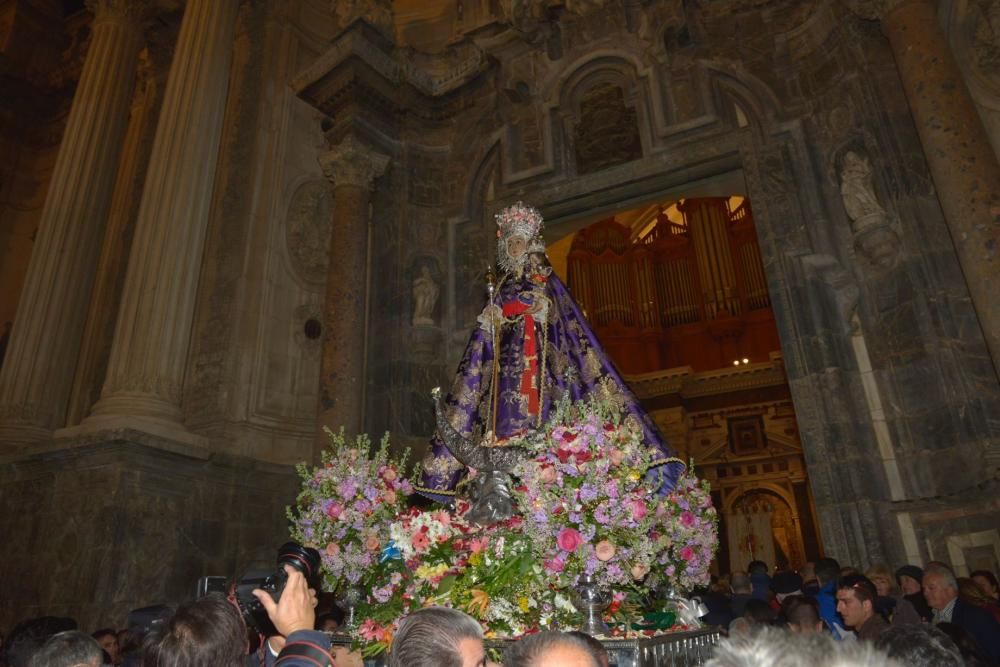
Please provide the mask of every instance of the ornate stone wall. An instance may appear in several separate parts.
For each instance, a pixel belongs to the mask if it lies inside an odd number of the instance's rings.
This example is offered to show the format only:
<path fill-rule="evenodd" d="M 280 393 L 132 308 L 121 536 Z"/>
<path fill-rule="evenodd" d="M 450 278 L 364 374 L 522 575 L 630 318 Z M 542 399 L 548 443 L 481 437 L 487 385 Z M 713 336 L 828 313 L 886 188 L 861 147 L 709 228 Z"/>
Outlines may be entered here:
<path fill-rule="evenodd" d="M 181 402 L 188 445 L 134 431 L 61 437 L 24 453 L 6 447 L 0 477 L 0 523 L 16 546 L 0 564 L 16 588 L 0 608 L 0 623 L 33 610 L 76 614 L 84 623 L 117 622 L 132 605 L 180 601 L 203 573 L 231 574 L 252 553 L 272 550 L 285 536 L 281 510 L 295 495 L 291 463 L 313 456 L 323 324 L 329 249 L 367 244 L 369 270 L 352 278 L 365 287 L 363 356 L 363 424 L 375 436 L 389 428 L 398 444 L 423 448 L 431 429 L 429 391 L 451 375 L 484 299 L 482 275 L 494 252 L 493 212 L 519 198 L 542 208 L 551 241 L 613 211 L 667 198 L 743 194 L 751 201 L 825 552 L 856 565 L 950 560 L 960 569 L 987 558 L 996 540 L 1000 388 L 934 188 L 888 41 L 874 24 L 850 15 L 839 3 L 775 0 L 531 3 L 466 2 L 454 21 L 454 38 L 431 53 L 398 46 L 383 19 L 376 28 L 330 12 L 328 2 L 301 0 L 294 3 L 241 3 Z M 342 210 L 316 159 L 349 138 L 390 159 L 365 211 Z M 339 234 L 333 222 L 367 220 L 368 233 Z"/>

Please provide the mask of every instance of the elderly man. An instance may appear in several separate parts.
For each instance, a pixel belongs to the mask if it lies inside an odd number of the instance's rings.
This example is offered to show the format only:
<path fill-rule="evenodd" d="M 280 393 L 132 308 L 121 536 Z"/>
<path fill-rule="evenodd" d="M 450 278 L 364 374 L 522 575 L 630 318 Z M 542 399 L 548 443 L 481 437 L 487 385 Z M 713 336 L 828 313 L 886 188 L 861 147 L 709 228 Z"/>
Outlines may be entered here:
<path fill-rule="evenodd" d="M 393 641 L 388 658 L 388 667 L 486 667 L 487 662 L 480 624 L 473 618 L 457 610 L 440 607 L 429 607 L 418 610 L 406 617 L 401 623 Z"/>
<path fill-rule="evenodd" d="M 57 633 L 49 638 L 41 648 L 33 655 L 30 663 L 31 667 L 98 667 L 102 664 L 103 650 L 96 640 L 76 630 Z"/>
<path fill-rule="evenodd" d="M 543 632 L 538 634 L 526 636 L 515 643 L 507 650 L 503 662 L 504 667 L 600 667 L 599 660 L 585 641 L 577 636 L 556 632 Z"/>
<path fill-rule="evenodd" d="M 925 597 L 934 614 L 933 624 L 951 622 L 961 627 L 972 636 L 981 651 L 994 663 L 1000 662 L 1000 625 L 988 612 L 958 598 L 958 585 L 954 575 L 947 567 L 937 566 L 928 566 L 924 571 L 922 583 Z"/>
<path fill-rule="evenodd" d="M 859 640 L 875 641 L 889 626 L 882 616 L 876 613 L 875 608 L 877 593 L 874 584 L 862 575 L 850 575 L 840 580 L 837 589 L 836 596 L 837 602 L 836 609 L 843 619 L 846 625 L 852 627 Z"/>

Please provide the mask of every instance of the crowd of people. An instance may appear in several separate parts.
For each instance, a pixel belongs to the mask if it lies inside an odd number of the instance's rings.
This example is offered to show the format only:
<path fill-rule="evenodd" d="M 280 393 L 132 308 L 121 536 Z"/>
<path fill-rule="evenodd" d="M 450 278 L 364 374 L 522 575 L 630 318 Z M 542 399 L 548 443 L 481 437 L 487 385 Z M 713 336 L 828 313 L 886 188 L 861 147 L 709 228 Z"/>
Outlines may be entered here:
<path fill-rule="evenodd" d="M 935 562 L 921 568 L 909 564 L 893 572 L 877 565 L 862 573 L 826 557 L 797 571 L 770 573 L 766 564 L 755 560 L 746 571 L 717 579 L 701 599 L 708 609 L 704 622 L 722 627 L 727 635 L 708 662 L 708 667 L 780 667 L 784 665 L 883 667 L 962 667 L 1000 665 L 1000 587 L 993 572 L 978 571 L 959 579 L 946 564 Z M 100 667 L 110 665 L 149 667 L 324 667 L 361 667 L 359 655 L 332 645 L 331 634 L 342 620 L 335 611 L 317 616 L 318 597 L 301 573 L 287 565 L 288 583 L 277 601 L 263 591 L 253 591 L 277 631 L 255 649 L 236 598 L 213 592 L 165 614 L 140 637 L 132 630 L 100 629 L 89 635 L 80 631 L 72 620 L 47 617 L 20 623 L 0 646 L 0 667 Z M 430 606 L 409 615 L 400 624 L 387 657 L 388 667 L 500 667 L 489 660 L 480 623 L 458 610 Z M 519 638 L 500 658 L 503 667 L 608 667 L 611 658 L 600 642 L 583 633 L 546 631 Z"/>
<path fill-rule="evenodd" d="M 790 635 L 820 635 L 838 644 L 865 644 L 907 665 L 979 666 L 1000 664 L 1000 588 L 992 571 L 975 571 L 968 577 L 957 577 L 947 564 L 933 561 L 922 567 L 907 564 L 893 572 L 883 565 L 875 565 L 862 572 L 852 566 L 843 567 L 833 558 L 825 558 L 794 571 L 782 571 L 771 575 L 766 564 L 758 560 L 749 564 L 748 570 L 715 580 L 711 590 L 701 598 L 710 610 L 704 621 L 727 628 L 731 644 L 752 645 L 762 630 L 769 641 L 775 641 L 775 629 Z"/>

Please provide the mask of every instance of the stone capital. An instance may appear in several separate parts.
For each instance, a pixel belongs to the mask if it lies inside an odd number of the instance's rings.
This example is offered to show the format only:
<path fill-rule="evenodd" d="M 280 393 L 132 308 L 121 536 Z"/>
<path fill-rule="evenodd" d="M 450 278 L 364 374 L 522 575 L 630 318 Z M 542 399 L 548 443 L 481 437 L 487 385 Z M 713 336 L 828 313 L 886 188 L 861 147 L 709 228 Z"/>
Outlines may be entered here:
<path fill-rule="evenodd" d="M 842 0 L 844 5 L 853 13 L 863 18 L 871 20 L 882 20 L 889 14 L 900 6 L 913 0 Z"/>
<path fill-rule="evenodd" d="M 385 172 L 389 162 L 389 157 L 380 153 L 358 140 L 352 135 L 348 135 L 338 144 L 333 146 L 331 150 L 320 155 L 318 159 L 324 173 L 333 183 L 335 187 L 350 186 L 371 190 L 375 180 Z"/>
<path fill-rule="evenodd" d="M 137 26 L 141 25 L 152 13 L 154 9 L 154 4 L 152 0 L 85 0 L 86 7 L 95 15 L 95 23 L 104 21 L 125 22 Z"/>

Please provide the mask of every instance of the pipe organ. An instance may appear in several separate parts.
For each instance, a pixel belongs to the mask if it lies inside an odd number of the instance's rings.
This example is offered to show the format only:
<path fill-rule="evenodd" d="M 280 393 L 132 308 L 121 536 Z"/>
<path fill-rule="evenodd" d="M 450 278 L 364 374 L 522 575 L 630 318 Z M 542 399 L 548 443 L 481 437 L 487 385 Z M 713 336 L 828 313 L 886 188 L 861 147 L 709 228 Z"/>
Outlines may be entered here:
<path fill-rule="evenodd" d="M 638 234 L 612 219 L 596 223 L 578 233 L 569 254 L 568 284 L 613 358 L 625 373 L 643 373 L 687 364 L 701 371 L 728 365 L 735 359 L 753 357 L 765 360 L 770 352 L 780 349 L 749 201 L 732 208 L 729 198 L 684 199 L 676 206 L 684 218 L 682 224 L 672 220 L 663 212 Z"/>

